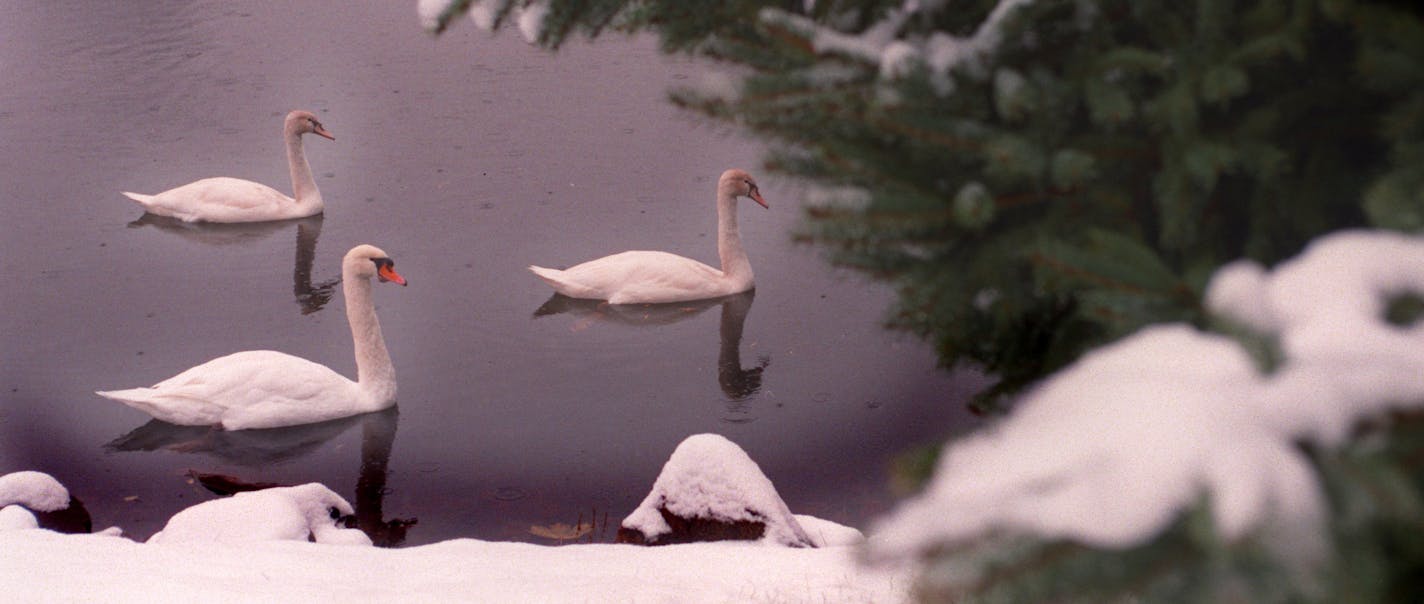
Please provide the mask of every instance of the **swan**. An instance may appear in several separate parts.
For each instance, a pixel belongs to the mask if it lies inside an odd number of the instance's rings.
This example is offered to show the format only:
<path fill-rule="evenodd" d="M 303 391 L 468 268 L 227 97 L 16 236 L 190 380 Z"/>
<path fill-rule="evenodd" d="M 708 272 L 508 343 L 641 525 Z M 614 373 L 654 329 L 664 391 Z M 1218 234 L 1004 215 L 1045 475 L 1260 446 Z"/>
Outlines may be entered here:
<path fill-rule="evenodd" d="M 654 303 L 678 302 L 717 297 L 743 292 L 754 287 L 753 272 L 739 236 L 736 215 L 738 197 L 746 196 L 768 209 L 753 178 L 743 170 L 729 169 L 722 174 L 717 184 L 718 246 L 721 270 L 688 258 L 661 251 L 628 251 L 593 260 L 562 270 L 533 266 L 528 269 L 549 284 L 559 293 L 572 298 L 607 300 L 611 304 Z"/>
<path fill-rule="evenodd" d="M 101 396 L 116 400 L 166 422 L 181 425 L 207 425 L 229 430 L 271 428 L 314 423 L 386 409 L 394 405 L 397 387 L 395 372 L 384 341 L 371 297 L 371 277 L 405 286 L 407 281 L 394 270 L 394 262 L 382 250 L 368 244 L 353 247 L 342 260 L 343 291 L 355 347 L 357 381 L 351 380 L 322 365 L 295 356 L 268 350 L 244 351 L 214 359 L 147 388 L 96 392 Z"/>
<path fill-rule="evenodd" d="M 149 213 L 177 218 L 185 222 L 205 222 L 234 223 L 282 220 L 311 216 L 323 212 L 323 201 L 304 154 L 301 138 L 304 133 L 312 133 L 330 140 L 335 140 L 310 111 L 295 110 L 287 114 L 284 123 L 284 137 L 295 199 L 265 185 L 251 181 L 228 177 L 206 178 L 153 195 L 125 192 L 121 193 L 137 202 Z"/>

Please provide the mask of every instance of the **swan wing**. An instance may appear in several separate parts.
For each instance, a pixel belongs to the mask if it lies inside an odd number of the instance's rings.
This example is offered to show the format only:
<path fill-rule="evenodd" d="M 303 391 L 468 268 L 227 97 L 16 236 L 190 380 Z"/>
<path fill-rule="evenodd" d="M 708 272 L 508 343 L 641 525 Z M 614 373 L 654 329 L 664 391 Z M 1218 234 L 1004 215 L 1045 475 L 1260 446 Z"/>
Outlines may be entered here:
<path fill-rule="evenodd" d="M 221 222 L 246 222 L 301 217 L 293 213 L 295 201 L 286 195 L 266 185 L 248 180 L 226 177 L 214 177 L 200 180 L 150 196 L 124 193 L 141 204 L 149 213 L 177 218 L 189 222 L 198 221 Z"/>
<path fill-rule="evenodd" d="M 604 299 L 614 304 L 675 302 L 723 295 L 732 293 L 722 271 L 692 259 L 661 251 L 628 251 L 585 262 L 562 271 L 530 267 L 534 272 L 553 286 L 559 292 L 570 297 Z"/>

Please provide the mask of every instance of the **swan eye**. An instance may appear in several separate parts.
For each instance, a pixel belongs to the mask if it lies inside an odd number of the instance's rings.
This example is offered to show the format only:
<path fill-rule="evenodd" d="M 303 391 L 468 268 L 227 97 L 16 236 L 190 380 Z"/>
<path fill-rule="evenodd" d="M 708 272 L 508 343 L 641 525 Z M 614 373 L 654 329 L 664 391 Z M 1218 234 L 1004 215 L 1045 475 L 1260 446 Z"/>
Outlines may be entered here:
<path fill-rule="evenodd" d="M 335 507 L 331 507 L 327 509 L 332 520 L 338 520 L 341 518 L 341 514 L 339 510 Z"/>

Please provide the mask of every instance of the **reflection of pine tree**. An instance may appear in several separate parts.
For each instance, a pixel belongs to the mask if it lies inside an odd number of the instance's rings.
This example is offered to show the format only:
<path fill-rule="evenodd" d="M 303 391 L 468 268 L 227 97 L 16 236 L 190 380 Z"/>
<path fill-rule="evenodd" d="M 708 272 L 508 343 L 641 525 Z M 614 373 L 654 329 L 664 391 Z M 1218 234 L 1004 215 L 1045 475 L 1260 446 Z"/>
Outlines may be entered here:
<path fill-rule="evenodd" d="M 1417 17 L 1395 9 L 1345 0 L 1224 2 L 1220 0 L 1022 1 L 935 2 L 861 1 L 688 3 L 680 0 L 541 2 L 542 28 L 520 27 L 551 47 L 577 32 L 653 30 L 668 50 L 686 50 L 736 65 L 741 81 L 674 92 L 674 101 L 739 125 L 777 144 L 767 166 L 814 183 L 800 237 L 823 247 L 832 261 L 889 280 L 900 293 L 891 323 L 933 340 L 946 366 L 963 360 L 981 364 L 1003 380 L 996 393 L 1011 391 L 1076 358 L 1082 351 L 1154 321 L 1200 318 L 1199 293 L 1212 268 L 1243 255 L 1270 263 L 1297 252 L 1307 240 L 1328 230 L 1370 224 L 1399 228 L 1424 227 L 1424 28 Z M 496 23 L 520 20 L 522 2 L 477 3 Z"/>

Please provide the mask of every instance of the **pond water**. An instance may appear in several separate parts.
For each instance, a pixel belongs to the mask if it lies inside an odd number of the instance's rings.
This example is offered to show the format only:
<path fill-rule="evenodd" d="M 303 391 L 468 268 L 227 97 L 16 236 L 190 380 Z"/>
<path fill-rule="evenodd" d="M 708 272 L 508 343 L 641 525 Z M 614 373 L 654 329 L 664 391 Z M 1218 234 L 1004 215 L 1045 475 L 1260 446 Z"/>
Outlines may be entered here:
<path fill-rule="evenodd" d="M 359 10 L 335 0 L 265 3 L 187 0 L 137 3 L 30 3 L 9 7 L 0 23 L 0 272 L 0 473 L 30 468 L 52 473 L 85 501 L 97 527 L 116 525 L 142 540 L 183 507 L 214 497 L 193 476 L 220 475 L 251 483 L 323 482 L 357 504 L 362 525 L 386 543 L 420 544 L 457 537 L 545 542 L 530 526 L 620 519 L 637 506 L 675 445 L 691 434 L 716 431 L 743 446 L 771 478 L 792 510 L 858 526 L 892 504 L 887 465 L 898 452 L 974 426 L 963 403 L 984 381 L 972 372 L 944 373 L 925 344 L 879 326 L 892 292 L 857 275 L 831 269 L 811 249 L 791 243 L 800 190 L 758 170 L 759 144 L 676 109 L 664 100 L 667 88 L 697 81 L 709 67 L 658 53 L 654 39 L 617 37 L 572 43 L 555 55 L 526 44 L 514 30 L 488 35 L 464 21 L 440 39 L 420 32 L 413 1 L 365 3 Z M 244 349 L 274 349 L 305 357 L 354 377 L 354 358 L 337 279 L 341 255 L 360 242 L 389 251 L 410 287 L 376 286 L 374 296 L 399 378 L 398 410 L 311 427 L 227 433 L 150 423 L 147 416 L 92 392 L 148 385 L 217 356 Z M 624 249 L 664 249 L 716 264 L 714 181 L 729 166 L 752 170 L 772 208 L 741 204 L 741 231 L 758 278 L 754 294 L 700 304 L 617 308 L 556 299 L 525 265 L 565 266 Z M 206 176 L 238 176 L 291 191 L 279 135 L 282 116 L 294 107 L 314 110 L 337 140 L 306 137 L 307 154 L 328 207 L 324 217 L 264 225 L 199 227 L 145 217 L 120 191 L 156 192 Z"/>

